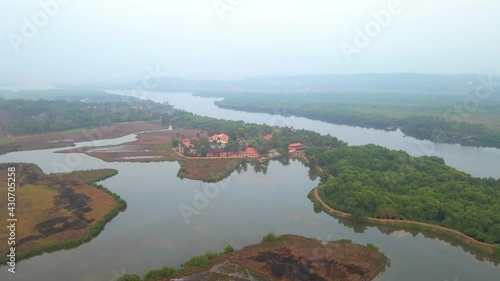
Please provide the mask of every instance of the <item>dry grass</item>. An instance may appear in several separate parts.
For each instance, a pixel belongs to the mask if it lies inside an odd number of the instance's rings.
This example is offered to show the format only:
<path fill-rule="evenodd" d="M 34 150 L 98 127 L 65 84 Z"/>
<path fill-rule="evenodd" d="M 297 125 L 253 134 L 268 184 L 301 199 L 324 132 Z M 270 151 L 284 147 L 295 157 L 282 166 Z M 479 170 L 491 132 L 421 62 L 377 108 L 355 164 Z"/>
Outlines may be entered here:
<path fill-rule="evenodd" d="M 96 170 L 88 170 L 76 171 L 68 173 L 53 174 L 54 176 L 58 176 L 64 180 L 79 180 L 85 182 L 96 182 L 110 177 L 115 175 L 119 172 L 118 171 L 114 169 L 100 169 Z"/>
<path fill-rule="evenodd" d="M 106 139 L 115 138 L 142 131 L 160 130 L 166 128 L 156 122 L 139 122 L 134 122 L 116 123 L 110 126 L 90 129 L 78 129 L 60 132 L 12 137 L 0 137 L 0 155 L 6 153 L 15 151 L 30 150 L 54 148 L 70 146 L 75 142 L 90 141 L 100 139 Z"/>
<path fill-rule="evenodd" d="M 195 180 L 214 181 L 222 180 L 226 177 L 241 163 L 242 159 L 226 158 L 198 159 L 196 158 L 190 158 L 183 160 L 182 165 L 185 169 L 181 169 L 179 176 Z"/>

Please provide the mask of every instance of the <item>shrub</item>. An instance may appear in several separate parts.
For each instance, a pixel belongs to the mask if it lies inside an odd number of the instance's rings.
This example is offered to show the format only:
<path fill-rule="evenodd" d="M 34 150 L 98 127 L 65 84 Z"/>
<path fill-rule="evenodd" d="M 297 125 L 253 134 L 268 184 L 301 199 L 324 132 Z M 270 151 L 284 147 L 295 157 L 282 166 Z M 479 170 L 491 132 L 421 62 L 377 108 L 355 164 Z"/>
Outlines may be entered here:
<path fill-rule="evenodd" d="M 234 251 L 234 249 L 231 245 L 227 245 L 225 248 L 223 253 L 226 254 L 230 253 Z"/>
<path fill-rule="evenodd" d="M 282 234 L 281 236 L 277 236 L 273 233 L 271 232 L 269 233 L 263 237 L 263 241 L 270 242 L 278 241 L 279 240 L 283 238 Z"/>
<path fill-rule="evenodd" d="M 129 274 L 126 274 L 122 275 L 119 279 L 118 277 L 117 281 L 141 281 L 140 277 L 139 276 L 134 274 L 135 275 Z"/>
<path fill-rule="evenodd" d="M 350 239 L 341 239 L 339 240 L 338 241 L 338 242 L 343 243 L 352 243 L 352 240 Z"/>
<path fill-rule="evenodd" d="M 150 270 L 145 276 L 144 280 L 146 281 L 158 279 L 168 277 L 174 274 L 176 271 L 174 268 L 167 266 L 164 267 L 158 270 Z"/>
<path fill-rule="evenodd" d="M 367 246 L 369 248 L 376 251 L 376 252 L 380 252 L 380 249 L 378 247 L 371 243 L 368 243 Z"/>
<path fill-rule="evenodd" d="M 194 257 L 182 264 L 182 267 L 196 266 L 197 267 L 206 267 L 210 265 L 210 259 L 211 255 L 207 254 L 196 256 Z"/>

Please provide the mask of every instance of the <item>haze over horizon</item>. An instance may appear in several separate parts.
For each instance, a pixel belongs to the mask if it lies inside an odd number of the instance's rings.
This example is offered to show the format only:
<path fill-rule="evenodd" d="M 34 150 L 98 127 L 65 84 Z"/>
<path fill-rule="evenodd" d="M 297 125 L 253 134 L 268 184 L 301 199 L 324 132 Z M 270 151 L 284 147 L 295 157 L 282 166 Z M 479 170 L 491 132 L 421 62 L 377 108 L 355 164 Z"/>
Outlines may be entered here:
<path fill-rule="evenodd" d="M 159 0 L 127 1 L 110 0 L 102 1 L 42 0 L 38 1 L 18 0 L 0 0 L 0 86 L 19 85 L 48 85 L 56 83 L 84 83 L 141 79 L 148 68 L 159 69 L 170 76 L 197 79 L 234 79 L 250 77 L 316 74 L 393 73 L 482 74 L 500 75 L 500 34 L 493 28 L 500 25 L 500 2 L 489 0 L 449 0 L 435 1 L 383 0 L 337 1 L 319 0 L 314 3 L 304 1 L 222 0 L 205 0 L 163 1 Z"/>

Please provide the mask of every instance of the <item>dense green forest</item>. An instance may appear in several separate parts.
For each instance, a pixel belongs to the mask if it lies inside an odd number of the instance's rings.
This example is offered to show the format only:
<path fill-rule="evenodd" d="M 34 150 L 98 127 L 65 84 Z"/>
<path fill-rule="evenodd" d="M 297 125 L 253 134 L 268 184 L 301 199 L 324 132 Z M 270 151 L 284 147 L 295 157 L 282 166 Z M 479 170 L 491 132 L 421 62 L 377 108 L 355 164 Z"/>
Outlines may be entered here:
<path fill-rule="evenodd" d="M 156 120 L 161 118 L 162 114 L 172 108 L 170 105 L 155 103 L 151 101 L 146 101 L 135 98 L 111 95 L 101 95 L 93 94 L 82 96 L 70 96 L 64 98 L 49 100 L 7 99 L 0 99 L 0 129 L 5 133 L 15 135 L 34 134 L 61 131 L 86 127 L 93 127 L 107 125 L 117 122 L 140 121 Z"/>
<path fill-rule="evenodd" d="M 466 145 L 494 147 L 500 148 L 500 125 L 497 121 L 500 117 L 500 96 L 491 94 L 486 100 L 471 99 L 475 96 L 446 94 L 374 93 L 288 94 L 229 94 L 224 94 L 225 99 L 215 103 L 221 108 L 286 115 L 294 115 L 336 124 L 382 129 L 394 129 L 399 128 L 407 135 L 420 139 L 427 139 L 435 142 L 458 143 Z M 204 94 L 210 96 L 214 94 Z"/>
<path fill-rule="evenodd" d="M 431 223 L 458 230 L 480 241 L 500 244 L 500 180 L 475 178 L 463 172 L 447 166 L 441 158 L 424 156 L 415 158 L 402 151 L 393 151 L 374 145 L 331 148 L 308 147 L 306 153 L 312 165 L 319 165 L 335 177 L 327 180 L 324 188 L 320 189 L 320 195 L 327 204 L 336 209 L 353 214 L 357 217 L 367 216 L 379 218 L 403 219 Z"/>

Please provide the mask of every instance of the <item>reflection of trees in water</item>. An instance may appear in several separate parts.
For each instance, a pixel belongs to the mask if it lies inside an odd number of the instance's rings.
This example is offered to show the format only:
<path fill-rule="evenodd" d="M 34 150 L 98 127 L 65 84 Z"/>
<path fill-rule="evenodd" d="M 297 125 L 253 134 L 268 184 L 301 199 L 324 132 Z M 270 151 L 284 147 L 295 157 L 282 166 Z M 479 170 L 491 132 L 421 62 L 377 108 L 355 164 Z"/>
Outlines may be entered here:
<path fill-rule="evenodd" d="M 252 163 L 253 169 L 254 167 L 254 172 L 258 173 L 263 172 L 261 173 L 266 174 L 268 169 L 269 161 L 265 161 L 267 162 L 256 162 Z"/>
<path fill-rule="evenodd" d="M 284 166 L 286 166 L 290 165 L 290 158 L 288 157 L 282 157 L 275 159 Z"/>
<path fill-rule="evenodd" d="M 315 181 L 319 176 L 319 174 L 317 170 L 313 168 L 312 168 L 308 170 L 308 175 L 310 179 L 310 180 Z"/>
<path fill-rule="evenodd" d="M 479 250 L 465 244 L 461 241 L 444 235 L 418 229 L 403 228 L 387 225 L 376 225 L 365 223 L 357 223 L 351 219 L 347 218 L 334 217 L 340 224 L 349 228 L 353 229 L 355 233 L 364 233 L 369 228 L 376 228 L 382 233 L 388 235 L 392 235 L 398 231 L 404 231 L 410 235 L 415 238 L 419 234 L 423 235 L 426 238 L 433 239 L 437 239 L 445 242 L 449 244 L 454 247 L 459 247 L 468 253 L 472 254 L 477 260 L 482 261 L 488 261 L 494 263 L 497 267 L 500 263 L 500 258 L 492 255 L 485 254 Z"/>
<path fill-rule="evenodd" d="M 246 162 L 248 161 L 242 161 L 236 168 L 235 170 L 239 173 L 245 172 L 248 170 L 248 166 L 250 165 L 255 173 L 261 173 L 266 174 L 268 170 L 269 162 L 269 161 L 260 162 L 256 161 Z"/>
<path fill-rule="evenodd" d="M 355 233 L 363 233 L 368 229 L 369 225 L 364 223 L 355 222 L 354 220 L 345 218 L 337 218 L 340 224 L 341 224 L 349 228 L 353 229 Z"/>
<path fill-rule="evenodd" d="M 297 161 L 300 162 L 306 166 L 309 166 L 305 161 L 299 158 L 290 158 L 286 156 L 284 157 L 276 158 L 268 160 L 262 161 L 249 161 L 243 160 L 234 170 L 240 174 L 240 173 L 248 171 L 248 166 L 252 167 L 255 173 L 260 173 L 267 174 L 268 168 L 271 161 L 276 161 L 284 166 L 289 166 L 293 160 L 293 162 Z M 309 177 L 313 182 L 317 179 L 319 175 L 315 169 L 309 169 Z"/>

